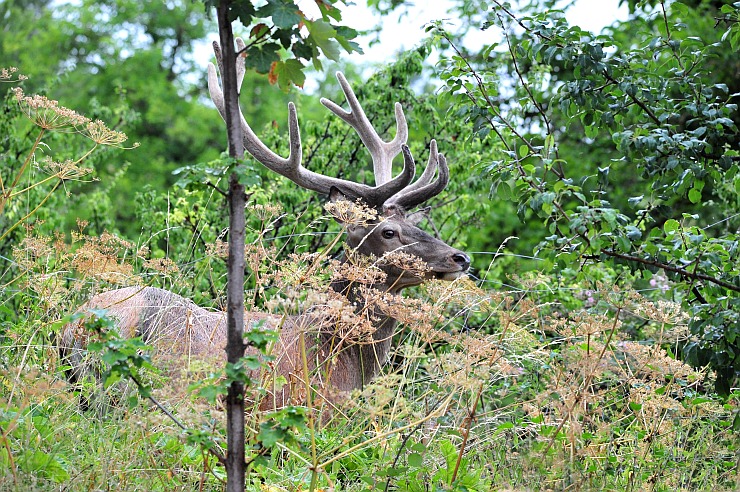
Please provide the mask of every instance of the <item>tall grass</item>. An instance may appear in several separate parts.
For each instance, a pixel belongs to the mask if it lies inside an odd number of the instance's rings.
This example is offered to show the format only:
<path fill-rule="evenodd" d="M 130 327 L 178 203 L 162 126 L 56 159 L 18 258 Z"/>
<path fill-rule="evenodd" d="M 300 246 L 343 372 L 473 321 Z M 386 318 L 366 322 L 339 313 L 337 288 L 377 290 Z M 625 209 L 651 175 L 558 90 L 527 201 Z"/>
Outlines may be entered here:
<path fill-rule="evenodd" d="M 323 490 L 736 490 L 740 485 L 737 436 L 732 427 L 740 393 L 721 401 L 709 391 L 712 375 L 674 359 L 671 348 L 688 337 L 687 316 L 670 298 L 670 286 L 637 293 L 628 282 L 611 280 L 588 286 L 562 285 L 552 278 L 531 274 L 509 278 L 515 289 L 493 292 L 466 278 L 452 283 L 432 282 L 404 297 L 368 291 L 365 300 L 403 323 L 382 376 L 329 410 L 311 398 L 274 416 L 250 410 L 247 429 L 250 461 L 249 488 L 270 491 Z M 4 262 L 3 298 L 11 300 L 3 309 L 0 361 L 0 490 L 222 490 L 225 472 L 208 447 L 224 452 L 224 417 L 218 397 L 206 398 L 187 388 L 197 382 L 200 388 L 219 385 L 220 369 L 194 359 L 184 363 L 176 356 L 147 375 L 155 399 L 175 417 L 176 422 L 147 400 L 129 408 L 125 403 L 102 415 L 82 409 L 56 352 L 56 340 L 66 317 L 93 292 L 116 286 L 164 283 L 187 292 L 193 279 L 211 272 L 179 269 L 177 259 L 152 259 L 146 250 L 113 235 L 87 236 L 83 222 L 70 239 L 29 230 Z M 287 218 L 275 207 L 253 206 L 250 210 L 254 241 L 247 246 L 251 306 L 279 315 L 337 307 L 327 285 L 334 276 L 367 278 L 373 265 L 348 266 L 314 254 L 289 254 L 301 247 L 299 235 L 279 253 L 266 236 L 274 220 Z M 36 188 L 33 183 L 20 185 L 30 174 L 27 164 L 9 179 L 3 174 L 5 204 Z M 203 270 L 225 254 L 224 244 L 215 241 L 200 265 Z M 214 279 L 213 307 L 218 309 L 221 280 Z M 28 224 L 30 216 L 22 214 L 13 228 Z M 36 112 L 26 115 L 44 132 Z M 21 94 L 15 103 L 31 108 Z M 54 178 L 61 184 L 68 175 L 56 173 Z M 350 331 L 355 320 L 343 318 Z M 32 145 L 30 163 L 39 145 Z"/>

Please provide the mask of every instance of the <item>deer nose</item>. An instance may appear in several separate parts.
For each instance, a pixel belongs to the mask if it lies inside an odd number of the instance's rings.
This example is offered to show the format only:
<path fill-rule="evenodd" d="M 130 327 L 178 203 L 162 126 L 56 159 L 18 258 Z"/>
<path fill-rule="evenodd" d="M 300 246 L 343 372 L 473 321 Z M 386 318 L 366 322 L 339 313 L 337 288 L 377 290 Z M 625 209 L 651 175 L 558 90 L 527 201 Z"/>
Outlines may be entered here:
<path fill-rule="evenodd" d="M 464 253 L 459 252 L 454 254 L 453 254 L 451 258 L 454 262 L 460 266 L 462 270 L 466 270 L 469 268 L 471 261 L 470 257 Z"/>

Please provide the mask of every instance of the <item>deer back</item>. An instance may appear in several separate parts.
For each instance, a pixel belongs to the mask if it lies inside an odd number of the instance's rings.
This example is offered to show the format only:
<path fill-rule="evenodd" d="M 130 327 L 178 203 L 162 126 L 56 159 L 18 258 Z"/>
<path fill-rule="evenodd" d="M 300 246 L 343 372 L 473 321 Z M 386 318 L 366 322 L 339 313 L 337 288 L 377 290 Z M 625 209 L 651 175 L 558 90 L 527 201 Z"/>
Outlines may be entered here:
<path fill-rule="evenodd" d="M 167 290 L 151 287 L 128 287 L 97 294 L 77 310 L 81 316 L 64 327 L 62 331 L 60 350 L 62 357 L 71 368 L 70 379 L 76 381 L 96 373 L 85 349 L 93 334 L 84 326 L 92 311 L 104 311 L 106 316 L 112 319 L 114 328 L 120 336 L 129 338 L 140 336 L 145 343 L 153 347 L 152 357 L 156 363 L 175 364 L 174 369 L 184 369 L 189 360 L 208 361 L 221 365 L 226 343 L 226 313 L 206 310 L 188 299 Z M 351 344 L 344 344 L 325 317 L 315 314 L 282 317 L 258 312 L 245 312 L 246 330 L 257 324 L 266 323 L 265 329 L 279 329 L 279 337 L 268 353 L 272 356 L 263 370 L 256 370 L 252 374 L 267 391 L 260 406 L 265 409 L 283 406 L 290 403 L 301 403 L 305 397 L 306 382 L 329 393 L 342 393 L 361 386 L 363 381 L 367 382 L 377 371 L 361 368 L 360 348 Z M 390 338 L 382 341 L 378 351 L 387 353 Z M 246 354 L 259 355 L 258 350 L 248 346 Z M 306 377 L 302 361 L 305 354 L 308 372 Z M 385 357 L 373 353 L 374 361 Z"/>

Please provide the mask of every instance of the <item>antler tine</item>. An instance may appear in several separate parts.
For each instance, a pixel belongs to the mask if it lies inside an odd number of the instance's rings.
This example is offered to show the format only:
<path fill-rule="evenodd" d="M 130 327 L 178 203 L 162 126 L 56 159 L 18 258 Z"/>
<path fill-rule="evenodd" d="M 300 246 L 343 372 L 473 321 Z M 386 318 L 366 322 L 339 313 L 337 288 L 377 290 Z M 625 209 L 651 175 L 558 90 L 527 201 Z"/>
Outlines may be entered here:
<path fill-rule="evenodd" d="M 363 199 L 370 206 L 380 206 L 390 197 L 396 194 L 413 180 L 415 170 L 413 164 L 405 162 L 403 171 L 395 178 L 375 187 L 322 175 L 308 170 L 302 166 L 302 146 L 296 108 L 292 101 L 288 106 L 289 145 L 290 151 L 288 158 L 284 158 L 271 151 L 255 134 L 240 111 L 240 117 L 245 149 L 258 161 L 271 170 L 289 179 L 304 188 L 328 195 L 333 186 L 346 194 Z M 210 96 L 221 116 L 225 119 L 225 106 L 223 92 L 219 82 L 215 66 L 209 62 L 207 77 Z M 240 88 L 245 72 L 244 61 L 240 56 L 237 60 L 237 79 Z M 213 46 L 217 64 L 222 67 L 222 54 L 218 43 L 214 42 Z M 242 39 L 237 37 L 236 42 L 239 51 L 245 47 Z"/>
<path fill-rule="evenodd" d="M 384 207 L 399 207 L 405 210 L 408 210 L 441 193 L 446 187 L 449 181 L 449 169 L 445 158 L 442 154 L 438 153 L 436 140 L 432 140 L 430 144 L 430 154 L 428 162 L 424 172 L 416 182 L 408 186 L 390 198 L 385 203 Z M 404 154 L 404 160 L 411 160 L 413 163 L 413 158 L 408 147 L 405 145 L 401 147 Z M 437 179 L 432 181 L 435 171 L 438 171 Z"/>
<path fill-rule="evenodd" d="M 376 186 L 382 185 L 390 181 L 392 177 L 392 159 L 401 152 L 401 145 L 405 144 L 408 138 L 408 127 L 401 103 L 395 103 L 395 114 L 397 129 L 395 137 L 390 142 L 383 142 L 365 114 L 354 92 L 344 76 L 340 71 L 336 75 L 351 110 L 346 111 L 335 103 L 325 98 L 321 98 L 321 103 L 344 121 L 354 128 L 363 143 L 368 149 L 372 158 Z"/>
<path fill-rule="evenodd" d="M 235 38 L 236 50 L 238 54 L 236 62 L 237 86 L 239 93 L 241 90 L 241 88 L 246 71 L 246 60 L 244 52 L 246 45 L 243 39 L 239 37 Z M 222 68 L 219 64 L 219 69 L 223 69 Z"/>
<path fill-rule="evenodd" d="M 302 149 L 295 108 L 290 102 L 289 107 L 289 131 L 290 153 L 288 158 L 283 158 L 273 152 L 261 142 L 248 124 L 240 110 L 240 117 L 245 148 L 257 160 L 270 169 L 291 179 L 300 175 Z M 214 65 L 209 63 L 208 70 L 208 86 L 212 101 L 221 115 L 225 120 L 225 106 L 223 94 Z"/>

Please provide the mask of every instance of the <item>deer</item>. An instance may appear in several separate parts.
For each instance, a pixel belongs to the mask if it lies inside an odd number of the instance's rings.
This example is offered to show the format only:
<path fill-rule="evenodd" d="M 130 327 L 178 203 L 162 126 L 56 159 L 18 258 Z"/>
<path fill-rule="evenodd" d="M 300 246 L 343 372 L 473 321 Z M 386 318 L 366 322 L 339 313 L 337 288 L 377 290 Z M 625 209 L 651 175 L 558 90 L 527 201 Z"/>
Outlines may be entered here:
<path fill-rule="evenodd" d="M 428 161 L 422 175 L 415 181 L 415 162 L 407 145 L 408 126 L 401 103 L 395 103 L 396 134 L 392 140 L 384 142 L 370 122 L 349 83 L 340 71 L 336 75 L 350 110 L 324 98 L 319 101 L 354 130 L 371 156 L 375 186 L 323 175 L 306 169 L 302 164 L 302 147 L 296 108 L 292 102 L 288 104 L 289 157 L 284 158 L 269 149 L 254 132 L 240 111 L 241 131 L 245 148 L 252 157 L 271 171 L 287 178 L 298 186 L 328 196 L 331 203 L 339 205 L 358 202 L 376 212 L 375 218 L 364 223 L 343 223 L 346 236 L 344 262 L 359 258 L 372 260 L 383 273 L 368 285 L 362 285 L 345 278 L 335 278 L 329 286 L 331 291 L 345 296 L 355 311 L 369 326 L 368 339 L 358 340 L 341 333 L 333 321 L 321 316 L 321 308 L 286 317 L 257 312 L 245 312 L 245 330 L 260 323 L 280 331 L 271 353 L 274 359 L 270 364 L 272 381 L 279 377 L 288 384 L 270 386 L 259 407 L 264 410 L 301 402 L 308 382 L 320 389 L 325 400 L 340 401 L 353 390 L 363 388 L 380 372 L 389 356 L 397 322 L 392 316 L 364 302 L 368 289 L 393 295 L 431 279 L 450 281 L 466 276 L 471 262 L 468 255 L 425 232 L 417 226 L 419 216 L 408 212 L 441 193 L 449 183 L 449 169 L 444 155 L 439 152 L 435 140 L 430 140 Z M 160 288 L 133 286 L 104 292 L 94 296 L 79 309 L 80 314 L 102 308 L 115 323 L 115 328 L 122 337 L 140 337 L 155 350 L 202 358 L 224 356 L 226 340 L 226 313 L 208 310 L 177 294 Z M 84 376 L 84 316 L 66 325 L 62 333 L 61 350 L 70 367 L 72 380 Z M 225 119 L 224 97 L 214 64 L 210 63 L 207 72 L 209 94 L 220 115 Z M 381 258 L 399 251 L 419 259 L 427 266 L 423 273 L 411 272 Z M 403 158 L 403 169 L 396 177 L 392 176 L 392 160 L 400 154 Z M 245 75 L 244 58 L 237 59 L 237 82 L 240 89 Z M 216 61 L 222 69 L 222 58 L 218 43 L 213 42 Z M 244 49 L 244 40 L 236 38 L 237 50 Z M 256 353 L 255 349 L 247 346 L 247 353 Z"/>

